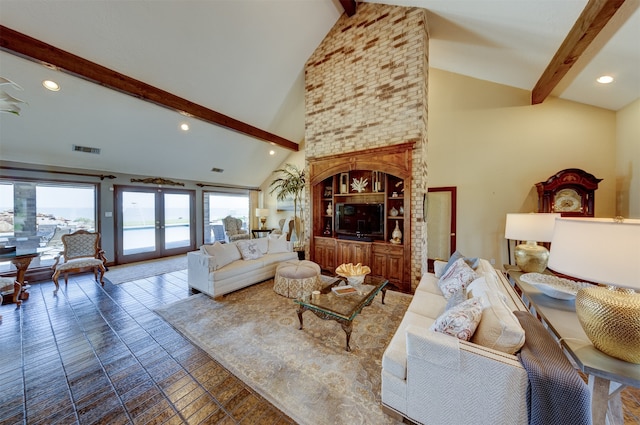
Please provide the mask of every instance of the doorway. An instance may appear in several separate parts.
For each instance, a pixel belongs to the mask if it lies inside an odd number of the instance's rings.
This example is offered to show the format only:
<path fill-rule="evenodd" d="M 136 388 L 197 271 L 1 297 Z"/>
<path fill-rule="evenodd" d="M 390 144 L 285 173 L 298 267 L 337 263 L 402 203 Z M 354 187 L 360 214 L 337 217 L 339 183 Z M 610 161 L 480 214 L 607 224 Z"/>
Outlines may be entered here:
<path fill-rule="evenodd" d="M 427 220 L 427 255 L 428 271 L 433 273 L 433 266 L 434 260 L 448 260 L 450 256 L 456 249 L 456 187 L 437 187 L 428 189 L 426 214 Z"/>
<path fill-rule="evenodd" d="M 195 249 L 195 191 L 163 188 L 145 188 L 121 186 L 115 186 L 116 204 L 116 258 L 117 264 L 121 264 L 152 259 L 174 255 L 182 254 Z"/>

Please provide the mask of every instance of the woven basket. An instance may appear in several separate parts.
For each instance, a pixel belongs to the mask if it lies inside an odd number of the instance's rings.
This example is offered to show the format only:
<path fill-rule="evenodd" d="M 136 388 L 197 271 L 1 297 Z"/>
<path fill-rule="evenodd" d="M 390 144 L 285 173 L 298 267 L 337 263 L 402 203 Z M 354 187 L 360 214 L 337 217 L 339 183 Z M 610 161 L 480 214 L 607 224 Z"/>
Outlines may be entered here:
<path fill-rule="evenodd" d="M 610 287 L 593 287 L 580 289 L 577 294 L 575 303 L 577 316 L 586 334 L 597 349 L 613 357 L 632 363 L 640 364 L 640 295 L 632 290 Z"/>

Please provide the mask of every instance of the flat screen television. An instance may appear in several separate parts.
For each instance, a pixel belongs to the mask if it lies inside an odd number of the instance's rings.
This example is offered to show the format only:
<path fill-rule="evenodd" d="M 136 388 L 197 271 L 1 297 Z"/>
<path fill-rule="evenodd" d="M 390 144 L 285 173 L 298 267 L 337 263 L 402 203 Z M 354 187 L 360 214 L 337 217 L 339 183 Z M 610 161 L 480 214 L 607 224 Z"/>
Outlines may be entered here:
<path fill-rule="evenodd" d="M 375 239 L 384 239 L 384 203 L 336 203 L 335 230 L 338 236 L 351 236 Z"/>

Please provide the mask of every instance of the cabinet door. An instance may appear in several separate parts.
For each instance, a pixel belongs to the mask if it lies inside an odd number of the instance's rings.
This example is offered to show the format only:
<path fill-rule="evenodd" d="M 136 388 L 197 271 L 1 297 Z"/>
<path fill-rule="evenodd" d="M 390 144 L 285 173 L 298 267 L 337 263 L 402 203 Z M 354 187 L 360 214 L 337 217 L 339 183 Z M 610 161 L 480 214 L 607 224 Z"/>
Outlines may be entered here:
<path fill-rule="evenodd" d="M 336 265 L 351 263 L 355 264 L 360 263 L 364 265 L 369 265 L 371 258 L 371 243 L 365 242 L 359 242 L 336 240 L 336 246 L 337 250 L 336 255 Z"/>
<path fill-rule="evenodd" d="M 379 244 L 373 244 L 372 253 L 372 274 L 384 277 L 389 280 L 389 282 L 396 284 L 401 288 L 404 277 L 404 248 L 401 246 L 386 244 Z"/>
<path fill-rule="evenodd" d="M 404 274 L 404 257 L 402 253 L 398 254 L 394 253 L 390 253 L 387 257 L 387 275 L 385 276 L 390 282 L 395 283 L 402 283 Z"/>
<path fill-rule="evenodd" d="M 315 238 L 314 251 L 314 260 L 323 270 L 327 270 L 334 273 L 336 266 L 335 256 L 336 256 L 335 240 L 330 238 Z"/>
<path fill-rule="evenodd" d="M 388 273 L 387 272 L 387 254 L 378 250 L 374 249 L 372 253 L 372 257 L 371 274 L 373 275 L 387 278 Z"/>

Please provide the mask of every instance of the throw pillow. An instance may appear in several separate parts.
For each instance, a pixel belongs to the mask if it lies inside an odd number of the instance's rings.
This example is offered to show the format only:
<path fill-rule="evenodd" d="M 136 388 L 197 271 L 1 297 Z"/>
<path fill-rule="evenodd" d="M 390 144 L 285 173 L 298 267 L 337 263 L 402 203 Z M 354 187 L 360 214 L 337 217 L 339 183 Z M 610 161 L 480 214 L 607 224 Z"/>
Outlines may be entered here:
<path fill-rule="evenodd" d="M 440 278 L 445 271 L 446 266 L 448 262 L 438 260 L 434 260 L 434 275 L 436 278 Z"/>
<path fill-rule="evenodd" d="M 462 258 L 471 268 L 475 270 L 479 264 L 479 257 L 466 257 L 458 251 L 456 250 L 451 256 L 444 267 L 442 274 L 446 273 L 449 269 L 457 260 Z"/>
<path fill-rule="evenodd" d="M 456 250 L 451 256 L 447 262 L 442 272 L 443 276 L 452 266 L 457 260 L 464 257 L 460 252 Z"/>
<path fill-rule="evenodd" d="M 463 302 L 446 311 L 440 316 L 436 320 L 431 326 L 431 330 L 453 336 L 466 341 L 470 340 L 482 318 L 482 302 L 481 298 L 476 297 Z"/>
<path fill-rule="evenodd" d="M 466 263 L 463 258 L 459 258 L 443 275 L 438 282 L 438 285 L 443 295 L 447 300 L 457 291 L 465 289 L 467 285 L 479 276 Z"/>
<path fill-rule="evenodd" d="M 286 239 L 286 235 L 283 235 L 277 238 L 269 238 L 269 242 L 268 251 L 269 254 L 289 252 L 289 244 Z"/>
<path fill-rule="evenodd" d="M 241 258 L 238 250 L 235 244 L 221 244 L 220 242 L 216 242 L 212 245 L 203 245 L 202 250 L 208 255 L 214 257 L 214 270 L 221 268 L 230 263 Z"/>
<path fill-rule="evenodd" d="M 450 309 L 467 300 L 467 294 L 465 289 L 461 289 L 453 293 L 452 295 L 447 302 L 446 306 L 445 307 L 445 311 Z"/>
<path fill-rule="evenodd" d="M 252 240 L 256 242 L 256 243 L 259 249 L 262 253 L 263 255 L 268 253 L 268 238 L 264 237 L 261 238 L 257 238 Z"/>
<path fill-rule="evenodd" d="M 259 248 L 257 243 L 252 240 L 241 240 L 237 242 L 238 251 L 239 250 L 243 260 L 252 260 L 257 259 L 263 256 L 263 255 Z"/>
<path fill-rule="evenodd" d="M 525 341 L 525 333 L 519 321 L 511 310 L 507 305 L 503 297 L 503 293 L 492 289 L 491 285 L 486 282 L 496 278 L 490 275 L 486 275 L 469 284 L 468 292 L 474 296 L 480 296 L 483 301 L 483 309 L 482 320 L 472 338 L 472 342 L 476 343 L 485 347 L 495 349 L 509 354 L 513 354 L 520 350 Z"/>

